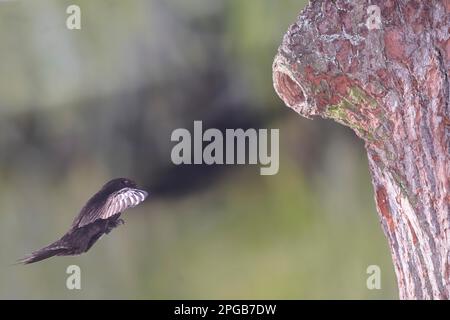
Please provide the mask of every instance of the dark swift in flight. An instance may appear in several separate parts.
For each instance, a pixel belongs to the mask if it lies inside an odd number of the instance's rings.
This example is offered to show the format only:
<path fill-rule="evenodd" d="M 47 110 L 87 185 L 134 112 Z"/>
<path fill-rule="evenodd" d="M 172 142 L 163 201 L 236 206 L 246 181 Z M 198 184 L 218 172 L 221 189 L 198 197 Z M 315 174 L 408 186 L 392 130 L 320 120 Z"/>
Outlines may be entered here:
<path fill-rule="evenodd" d="M 131 180 L 124 178 L 118 178 L 110 181 L 104 185 L 100 191 L 90 198 L 73 222 L 69 231 L 61 238 L 55 242 L 43 248 L 33 252 L 28 256 L 18 262 L 27 264 L 36 262 L 54 256 L 77 255 L 88 251 L 92 246 L 102 235 L 107 234 L 116 227 L 124 223 L 120 216 L 123 211 L 129 208 L 134 207 L 145 200 L 148 194 L 146 191 L 137 188 L 136 183 Z"/>

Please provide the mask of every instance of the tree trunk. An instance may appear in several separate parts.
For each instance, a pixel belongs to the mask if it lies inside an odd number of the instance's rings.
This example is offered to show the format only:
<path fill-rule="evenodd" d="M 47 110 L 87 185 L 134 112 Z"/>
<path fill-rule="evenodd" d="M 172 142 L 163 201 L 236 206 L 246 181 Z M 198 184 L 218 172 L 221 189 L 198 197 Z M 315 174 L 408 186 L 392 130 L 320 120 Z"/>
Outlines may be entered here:
<path fill-rule="evenodd" d="M 318 116 L 332 119 L 353 129 L 365 142 L 379 216 L 390 247 L 398 282 L 400 299 L 448 299 L 450 295 L 450 183 L 450 86 L 449 82 L 450 52 L 450 0 L 381 0 L 377 1 L 357 0 L 312 0 L 285 35 L 273 65 L 274 86 L 277 93 L 288 106 L 304 117 Z"/>

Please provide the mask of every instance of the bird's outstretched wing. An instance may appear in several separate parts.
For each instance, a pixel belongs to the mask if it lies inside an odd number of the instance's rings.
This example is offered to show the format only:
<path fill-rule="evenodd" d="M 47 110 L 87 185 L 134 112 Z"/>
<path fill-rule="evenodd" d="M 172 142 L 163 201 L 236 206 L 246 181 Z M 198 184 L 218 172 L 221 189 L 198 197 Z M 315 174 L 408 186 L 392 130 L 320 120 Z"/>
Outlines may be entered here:
<path fill-rule="evenodd" d="M 94 222 L 99 219 L 107 219 L 125 210 L 136 206 L 147 198 L 148 194 L 146 191 L 138 189 L 132 188 L 124 188 L 110 195 L 103 205 L 100 206 L 89 212 L 80 217 L 81 218 L 77 223 L 77 227 L 82 227 L 89 224 Z"/>

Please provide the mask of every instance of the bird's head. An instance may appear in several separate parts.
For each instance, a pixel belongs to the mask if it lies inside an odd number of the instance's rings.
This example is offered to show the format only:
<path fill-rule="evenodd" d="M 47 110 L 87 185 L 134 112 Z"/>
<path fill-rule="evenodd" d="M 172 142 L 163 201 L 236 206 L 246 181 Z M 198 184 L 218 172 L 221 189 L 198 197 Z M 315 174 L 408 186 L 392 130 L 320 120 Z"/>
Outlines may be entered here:
<path fill-rule="evenodd" d="M 137 184 L 133 181 L 127 178 L 117 178 L 108 182 L 104 185 L 102 189 L 103 191 L 107 191 L 108 193 L 112 193 L 116 191 L 120 190 L 124 188 L 136 188 Z"/>

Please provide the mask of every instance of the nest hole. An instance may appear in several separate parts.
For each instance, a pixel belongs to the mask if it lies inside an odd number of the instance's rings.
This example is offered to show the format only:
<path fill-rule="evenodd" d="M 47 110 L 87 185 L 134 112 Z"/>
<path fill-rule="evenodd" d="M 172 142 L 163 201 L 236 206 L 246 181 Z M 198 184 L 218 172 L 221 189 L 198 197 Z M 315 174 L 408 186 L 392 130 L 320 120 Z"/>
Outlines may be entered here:
<path fill-rule="evenodd" d="M 302 89 L 288 74 L 278 71 L 274 75 L 274 85 L 277 92 L 286 104 L 291 107 L 302 104 L 305 100 L 305 96 Z"/>

